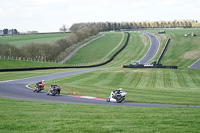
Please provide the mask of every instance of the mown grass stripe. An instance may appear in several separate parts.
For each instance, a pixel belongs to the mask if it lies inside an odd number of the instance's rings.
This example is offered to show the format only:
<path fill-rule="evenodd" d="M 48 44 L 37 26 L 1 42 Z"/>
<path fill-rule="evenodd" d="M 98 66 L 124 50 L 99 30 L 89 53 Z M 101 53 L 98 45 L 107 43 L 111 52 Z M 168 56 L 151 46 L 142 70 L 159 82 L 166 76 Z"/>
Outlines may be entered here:
<path fill-rule="evenodd" d="M 200 74 L 198 74 L 198 73 L 194 71 L 190 71 L 190 74 L 193 80 L 196 85 L 196 86 L 200 87 Z"/>
<path fill-rule="evenodd" d="M 156 73 L 156 77 L 155 81 L 156 85 L 155 83 L 155 88 L 164 88 L 163 74 L 163 70 L 157 69 L 159 70 L 155 70 L 154 73 Z"/>
<path fill-rule="evenodd" d="M 164 72 L 164 77 L 163 75 L 164 79 L 164 84 L 165 88 L 171 88 L 171 78 L 169 72 L 169 70 L 165 71 Z"/>
<path fill-rule="evenodd" d="M 178 79 L 179 85 L 182 87 L 188 87 L 188 85 L 187 85 L 184 77 L 183 74 L 184 71 L 176 71 L 176 72 Z"/>
<path fill-rule="evenodd" d="M 194 83 L 190 75 L 186 72 L 187 73 L 183 73 L 184 79 L 185 77 L 186 84 L 187 84 L 189 88 L 193 88 L 197 87 Z"/>
<path fill-rule="evenodd" d="M 146 87 L 148 83 L 148 72 L 145 70 L 141 71 L 143 70 L 138 70 L 140 74 L 141 72 L 142 74 L 142 76 L 137 85 L 137 87 L 142 88 L 146 88 Z"/>
<path fill-rule="evenodd" d="M 149 77 L 148 85 L 150 88 L 154 88 L 155 87 L 156 79 L 156 75 L 155 70 L 152 70 L 153 72 L 152 71 Z"/>
<path fill-rule="evenodd" d="M 177 70 L 173 70 L 169 71 L 169 72 L 171 79 L 171 84 L 172 88 L 180 88 L 181 87 L 178 81 L 178 78 L 176 72 L 175 71 Z"/>

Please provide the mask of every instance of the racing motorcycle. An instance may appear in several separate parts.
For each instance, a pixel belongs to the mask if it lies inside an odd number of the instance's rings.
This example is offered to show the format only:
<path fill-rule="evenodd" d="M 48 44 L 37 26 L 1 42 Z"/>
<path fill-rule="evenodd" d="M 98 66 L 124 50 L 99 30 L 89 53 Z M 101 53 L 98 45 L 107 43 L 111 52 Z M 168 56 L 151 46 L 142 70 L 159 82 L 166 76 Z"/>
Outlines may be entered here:
<path fill-rule="evenodd" d="M 125 101 L 125 96 L 127 93 L 121 88 L 117 90 L 111 92 L 110 96 L 108 97 L 106 101 L 109 102 L 114 102 L 121 103 L 124 99 Z"/>
<path fill-rule="evenodd" d="M 38 93 L 42 90 L 44 90 L 45 82 L 45 80 L 40 81 L 42 82 L 37 82 L 35 86 L 35 90 L 34 88 L 33 92 L 37 92 Z"/>
<path fill-rule="evenodd" d="M 47 95 L 55 96 L 57 93 L 59 95 L 61 90 L 61 86 L 59 85 L 51 85 L 49 91 L 48 90 Z"/>

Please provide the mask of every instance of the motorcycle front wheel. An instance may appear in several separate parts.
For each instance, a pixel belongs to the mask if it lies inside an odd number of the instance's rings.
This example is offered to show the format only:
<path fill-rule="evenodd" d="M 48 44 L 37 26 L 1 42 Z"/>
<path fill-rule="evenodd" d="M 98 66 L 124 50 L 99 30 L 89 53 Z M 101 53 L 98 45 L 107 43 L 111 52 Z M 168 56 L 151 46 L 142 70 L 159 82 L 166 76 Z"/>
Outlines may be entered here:
<path fill-rule="evenodd" d="M 110 98 L 107 98 L 106 101 L 109 102 L 110 102 Z"/>

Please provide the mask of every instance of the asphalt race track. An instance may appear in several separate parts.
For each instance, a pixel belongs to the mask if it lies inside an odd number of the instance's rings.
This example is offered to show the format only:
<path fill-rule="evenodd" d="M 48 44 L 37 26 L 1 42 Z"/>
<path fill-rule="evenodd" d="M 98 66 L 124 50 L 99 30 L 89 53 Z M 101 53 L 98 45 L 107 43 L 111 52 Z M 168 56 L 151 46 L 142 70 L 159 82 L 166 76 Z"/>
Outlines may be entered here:
<path fill-rule="evenodd" d="M 17 80 L 10 81 L 6 81 L 0 82 L 0 97 L 15 99 L 29 100 L 36 101 L 56 102 L 61 103 L 69 103 L 86 104 L 105 105 L 111 105 L 130 106 L 135 106 L 154 107 L 200 107 L 200 106 L 177 105 L 172 105 L 156 104 L 136 103 L 123 102 L 121 103 L 110 102 L 106 102 L 106 100 L 95 99 L 91 99 L 76 97 L 66 95 L 52 96 L 48 96 L 47 97 L 46 92 L 34 93 L 33 90 L 26 87 L 29 84 L 33 84 L 44 79 L 46 81 L 52 80 L 77 74 L 81 73 L 86 72 L 103 69 L 110 69 L 108 68 L 93 68 L 95 69 L 90 69 L 71 71 L 65 72 L 52 74 L 41 76 L 34 77 Z M 151 47 L 148 52 L 146 56 L 148 55 L 148 53 L 151 53 Z"/>
<path fill-rule="evenodd" d="M 160 43 L 156 36 L 155 36 L 152 34 L 146 32 L 142 32 L 149 37 L 151 45 L 146 55 L 139 61 L 141 63 L 139 64 L 144 64 L 151 60 L 156 54 L 160 46 Z"/>
<path fill-rule="evenodd" d="M 190 66 L 189 67 L 189 68 L 200 69 L 200 59 L 198 60 Z"/>
<path fill-rule="evenodd" d="M 26 100 L 39 101 L 54 102 L 65 103 L 69 103 L 88 104 L 109 105 L 115 105 L 132 106 L 136 106 L 155 107 L 178 107 L 182 105 L 169 105 L 155 104 L 135 103 L 122 102 L 122 103 L 107 102 L 104 100 L 86 99 L 87 98 L 74 97 L 65 95 L 53 96 L 48 96 L 47 97 L 46 92 L 34 93 L 32 89 L 28 89 L 25 85 L 35 83 L 42 80 L 43 79 L 47 81 L 72 75 L 80 73 L 87 72 L 95 70 L 100 70 L 98 69 L 88 69 L 86 70 L 81 70 L 65 72 L 47 75 L 28 78 L 17 80 L 2 82 L 0 84 L 0 97 L 2 97 L 14 99 L 19 99 Z M 191 106 L 182 106 L 185 107 L 193 107 Z"/>

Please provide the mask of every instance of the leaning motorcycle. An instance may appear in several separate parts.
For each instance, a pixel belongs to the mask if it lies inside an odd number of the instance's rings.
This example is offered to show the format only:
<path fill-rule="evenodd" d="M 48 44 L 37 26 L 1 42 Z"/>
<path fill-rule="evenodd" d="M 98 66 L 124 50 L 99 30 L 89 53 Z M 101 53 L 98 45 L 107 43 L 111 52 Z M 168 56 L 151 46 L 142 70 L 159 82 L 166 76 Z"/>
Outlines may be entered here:
<path fill-rule="evenodd" d="M 125 96 L 127 93 L 126 92 L 122 90 L 120 93 L 115 93 L 112 91 L 110 95 L 107 99 L 106 101 L 109 102 L 114 102 L 121 103 L 124 99 L 125 101 Z"/>
<path fill-rule="evenodd" d="M 61 86 L 59 85 L 51 85 L 49 91 L 48 90 L 47 95 L 55 96 L 57 93 L 59 95 L 61 90 Z"/>
<path fill-rule="evenodd" d="M 38 93 L 42 90 L 44 90 L 44 84 L 38 83 L 36 83 L 35 88 L 33 91 L 33 92 L 37 92 Z"/>

